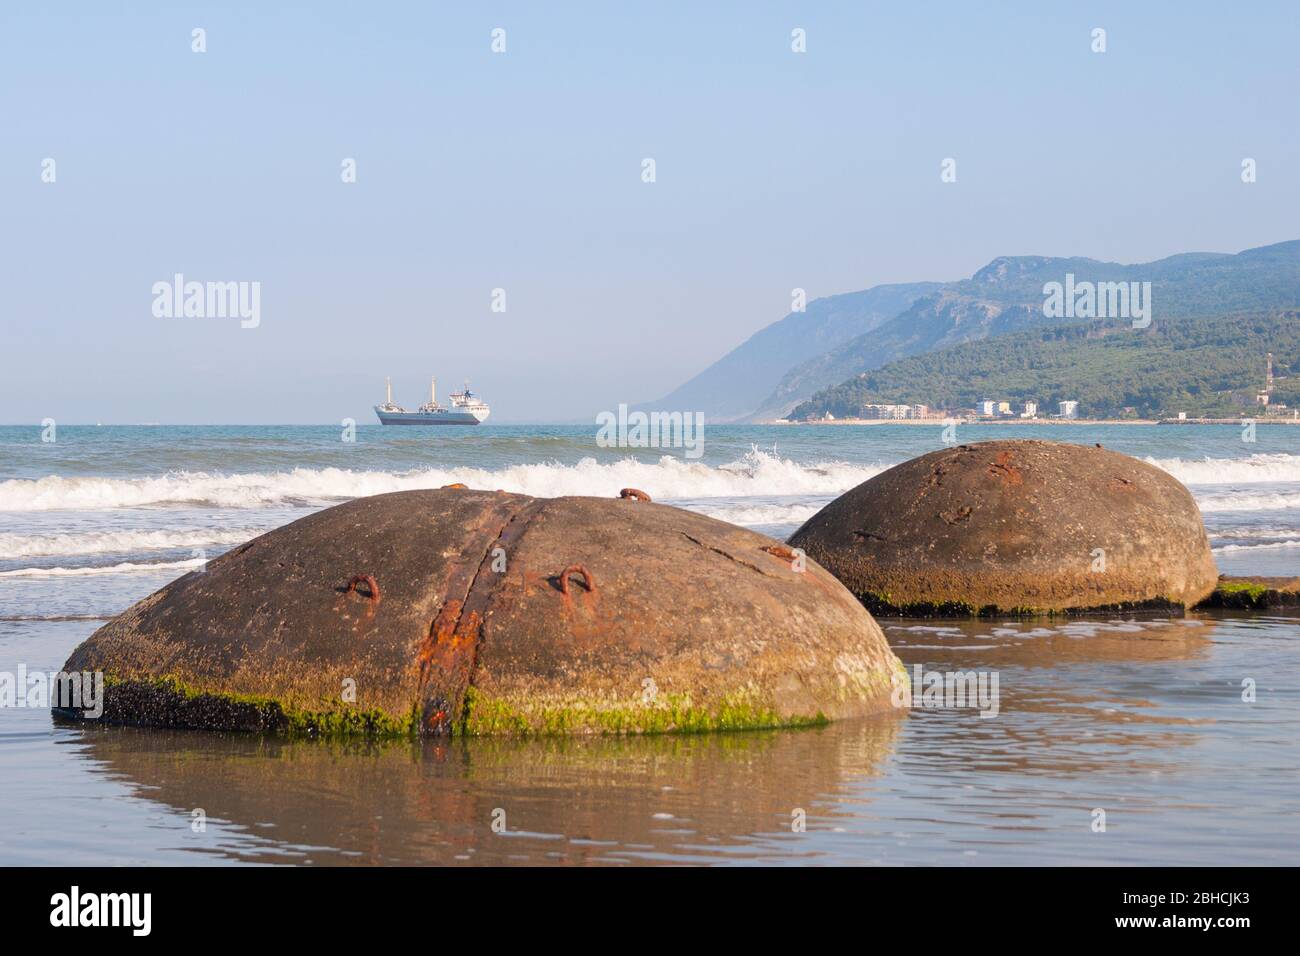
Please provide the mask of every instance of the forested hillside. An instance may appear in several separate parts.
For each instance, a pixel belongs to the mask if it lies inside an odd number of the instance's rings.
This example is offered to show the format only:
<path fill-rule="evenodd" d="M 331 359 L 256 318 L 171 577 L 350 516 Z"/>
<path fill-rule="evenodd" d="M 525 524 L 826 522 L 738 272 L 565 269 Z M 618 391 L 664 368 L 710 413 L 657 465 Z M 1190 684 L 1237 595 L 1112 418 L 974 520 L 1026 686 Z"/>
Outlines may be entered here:
<path fill-rule="evenodd" d="M 1099 321 L 1014 333 L 899 360 L 818 393 L 791 412 L 790 419 L 816 418 L 828 412 L 838 417 L 859 417 L 863 403 L 925 404 L 937 409 L 970 409 L 983 399 L 1039 402 L 1040 414 L 1054 413 L 1059 400 L 1078 400 L 1080 416 L 1093 418 L 1130 416 L 1139 417 L 1173 417 L 1184 411 L 1190 417 L 1232 417 L 1254 408 L 1255 393 L 1264 387 L 1266 354 L 1273 351 L 1277 380 L 1272 402 L 1300 406 L 1300 311 L 1288 310 L 1274 313 L 1185 319 L 1136 331 L 1130 325 Z"/>

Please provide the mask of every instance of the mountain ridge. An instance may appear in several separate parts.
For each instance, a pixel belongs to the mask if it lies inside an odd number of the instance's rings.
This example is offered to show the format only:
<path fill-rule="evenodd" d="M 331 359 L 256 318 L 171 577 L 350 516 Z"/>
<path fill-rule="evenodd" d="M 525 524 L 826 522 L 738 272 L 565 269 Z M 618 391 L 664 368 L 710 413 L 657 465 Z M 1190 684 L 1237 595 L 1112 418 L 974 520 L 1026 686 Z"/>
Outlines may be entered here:
<path fill-rule="evenodd" d="M 968 279 L 959 280 L 921 298 L 897 316 L 856 337 L 789 369 L 775 390 L 746 420 L 761 421 L 781 418 L 816 392 L 902 358 L 972 341 L 1067 323 L 1074 320 L 1043 315 L 1043 283 L 1062 280 L 1071 272 L 1079 282 L 1151 281 L 1155 321 L 1264 309 L 1300 306 L 1300 240 L 1290 240 L 1234 253 L 1182 253 L 1145 263 L 1124 264 L 1079 257 L 997 256 Z"/>
<path fill-rule="evenodd" d="M 710 419 L 723 422 L 742 418 L 753 412 L 791 366 L 877 327 L 911 305 L 917 299 L 943 285 L 939 282 L 885 284 L 814 299 L 803 312 L 792 312 L 754 333 L 748 339 L 656 402 L 640 404 L 641 408 L 702 410 Z"/>

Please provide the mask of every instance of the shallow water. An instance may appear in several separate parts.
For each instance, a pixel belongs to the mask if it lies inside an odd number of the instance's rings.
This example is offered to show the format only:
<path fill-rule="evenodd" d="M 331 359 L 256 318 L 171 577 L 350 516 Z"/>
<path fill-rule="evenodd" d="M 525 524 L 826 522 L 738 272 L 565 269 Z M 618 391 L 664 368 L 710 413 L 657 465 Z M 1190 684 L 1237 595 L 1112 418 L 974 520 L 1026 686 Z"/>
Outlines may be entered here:
<path fill-rule="evenodd" d="M 1294 864 L 1299 841 L 1300 617 L 1195 615 L 1185 619 L 1036 622 L 881 622 L 902 660 L 930 671 L 975 671 L 998 675 L 998 716 L 985 718 L 976 709 L 903 709 L 876 719 L 810 730 L 631 739 L 337 743 L 56 724 L 47 709 L 0 709 L 0 863 L 604 863 L 1026 864 L 1043 863 Z M 664 499 L 784 536 L 826 500 L 895 461 L 938 447 L 939 436 L 918 428 L 718 429 L 700 463 L 592 448 L 588 429 L 489 430 L 478 447 L 465 437 L 420 440 L 375 434 L 344 453 L 332 429 L 61 430 L 60 447 L 34 449 L 28 432 L 0 431 L 0 671 L 58 670 L 70 651 L 105 619 L 183 573 L 196 548 L 211 557 L 242 538 L 353 494 L 454 482 L 544 493 L 600 493 L 635 484 Z M 1190 484 L 1204 511 L 1222 568 L 1240 573 L 1300 574 L 1300 478 L 1297 429 L 1260 426 L 1257 446 L 1242 446 L 1237 429 L 1040 427 L 1037 436 L 1095 442 L 1155 460 Z M 1016 433 L 983 428 L 964 441 Z M 1095 810 L 1105 810 L 1106 832 L 1094 832 Z M 1255 702 L 1243 701 L 1243 681 L 1254 681 Z M 350 470 L 334 459 L 360 452 Z"/>
<path fill-rule="evenodd" d="M 999 714 L 986 719 L 976 710 L 904 710 L 879 718 L 809 730 L 619 739 L 345 743 L 55 724 L 48 711 L 8 710 L 0 734 L 0 812 L 9 824 L 0 843 L 4 863 L 390 863 L 503 864 L 649 863 L 1006 864 L 1044 863 L 1295 864 L 1300 835 L 1296 730 L 1300 709 L 1300 626 L 1285 618 L 1196 618 L 1042 624 L 895 622 L 886 631 L 904 662 L 931 670 L 995 670 L 999 677 Z M 24 622 L 8 628 L 0 653 L 55 670 L 92 622 Z M 1241 682 L 1255 679 L 1257 701 L 1243 703 Z M 1092 831 L 1097 808 L 1106 810 L 1106 832 Z M 801 810 L 806 830 L 793 828 Z M 207 827 L 195 830 L 198 809 Z"/>

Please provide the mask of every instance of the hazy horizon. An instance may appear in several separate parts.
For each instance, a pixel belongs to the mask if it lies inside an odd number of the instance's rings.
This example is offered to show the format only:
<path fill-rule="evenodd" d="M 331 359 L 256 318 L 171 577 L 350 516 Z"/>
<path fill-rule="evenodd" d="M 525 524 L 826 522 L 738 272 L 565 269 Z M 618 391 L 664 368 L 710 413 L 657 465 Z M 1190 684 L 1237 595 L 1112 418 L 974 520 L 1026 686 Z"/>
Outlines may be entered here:
<path fill-rule="evenodd" d="M 334 428 L 340 424 L 335 420 L 261 421 L 170 421 L 159 420 L 119 421 L 87 420 L 83 421 L 59 420 L 59 426 L 100 427 L 209 426 L 216 427 L 309 427 L 314 426 Z M 504 426 L 591 425 L 593 416 L 589 415 L 564 419 L 508 418 L 497 414 L 494 409 L 493 415 L 477 427 Z M 429 398 L 430 376 L 426 375 L 418 381 L 392 381 L 394 402 L 413 408 Z M 360 412 L 343 416 L 353 418 L 358 426 L 371 426 L 382 427 L 373 414 L 372 406 L 385 398 L 385 387 L 381 385 L 378 396 Z M 439 401 L 446 402 L 448 394 L 461 388 L 465 380 L 445 382 L 439 380 L 437 394 Z M 1233 255 L 1254 247 L 1229 251 L 1200 249 L 1170 254 L 1212 254 Z M 754 424 L 741 421 L 709 422 L 710 427 L 750 427 Z M 747 335 L 702 366 L 701 371 L 745 340 Z M 0 427 L 36 426 L 37 422 L 0 422 Z M 661 390 L 664 394 L 690 378 L 678 381 Z M 754 333 L 779 320 L 779 316 L 754 329 Z M 827 292 L 827 297 L 861 290 L 842 290 L 842 292 Z M 478 388 L 471 383 L 473 390 L 482 397 Z M 1140 265 L 1144 263 L 1118 263 L 1122 265 Z M 652 401 L 657 395 L 642 401 Z M 1084 255 L 1075 258 L 1092 258 Z M 954 279 L 937 281 L 958 281 Z"/>
<path fill-rule="evenodd" d="M 790 310 L 791 288 L 805 288 L 809 300 L 887 283 L 961 280 L 1000 255 L 1080 256 L 1135 264 L 1193 251 L 1228 253 L 1294 239 L 1300 157 L 1290 101 L 1298 80 L 1288 6 L 1264 3 L 1235 18 L 1208 4 L 1137 9 L 1109 2 L 1082 9 L 861 9 L 851 4 L 604 9 L 594 3 L 553 11 L 502 3 L 484 11 L 397 3 L 366 19 L 349 5 L 140 5 L 124 16 L 81 1 L 56 10 L 9 12 L 0 40 L 0 100 L 8 121 L 0 171 L 7 301 L 0 421 L 10 424 L 335 424 L 347 416 L 369 425 L 389 375 L 397 402 L 417 404 L 435 374 L 443 396 L 467 378 L 493 408 L 490 424 L 591 422 L 596 411 L 660 398 Z M 179 273 L 196 282 L 260 282 L 260 324 L 242 329 L 237 318 L 156 318 L 151 287 Z M 1258 182 L 1241 183 L 1244 157 L 1258 162 Z M 957 182 L 940 182 L 940 163 L 956 158 Z M 807 53 L 791 52 L 793 29 L 806 30 Z M 1106 29 L 1106 53 L 1090 50 L 1095 27 Z M 493 289 L 506 290 L 506 312 L 491 312 Z M 494 28 L 505 29 L 505 53 L 491 51 Z M 656 182 L 641 181 L 645 157 L 655 159 Z M 193 52 L 193 29 L 203 28 L 206 52 Z M 356 182 L 343 182 L 344 161 L 356 160 Z"/>

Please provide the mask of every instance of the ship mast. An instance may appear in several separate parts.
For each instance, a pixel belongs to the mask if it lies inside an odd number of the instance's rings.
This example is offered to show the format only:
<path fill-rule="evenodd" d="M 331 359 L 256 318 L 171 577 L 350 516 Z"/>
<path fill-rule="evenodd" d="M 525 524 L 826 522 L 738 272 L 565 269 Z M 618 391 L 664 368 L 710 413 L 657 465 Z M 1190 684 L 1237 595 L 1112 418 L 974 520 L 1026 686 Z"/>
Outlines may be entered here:
<path fill-rule="evenodd" d="M 431 377 L 431 404 L 436 405 L 436 377 Z"/>
<path fill-rule="evenodd" d="M 387 404 L 392 405 L 391 377 L 386 377 L 387 399 Z"/>

